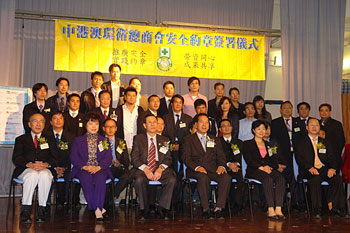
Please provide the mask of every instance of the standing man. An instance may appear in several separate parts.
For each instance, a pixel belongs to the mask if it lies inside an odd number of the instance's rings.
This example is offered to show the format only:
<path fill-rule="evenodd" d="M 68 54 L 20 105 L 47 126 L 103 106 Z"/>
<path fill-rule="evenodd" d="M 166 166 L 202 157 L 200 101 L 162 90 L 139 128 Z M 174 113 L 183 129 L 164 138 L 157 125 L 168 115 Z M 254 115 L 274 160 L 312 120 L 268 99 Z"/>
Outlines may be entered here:
<path fill-rule="evenodd" d="M 146 132 L 144 127 L 143 124 L 145 116 L 151 114 L 157 117 L 158 115 L 158 111 L 160 104 L 160 98 L 156 95 L 152 95 L 148 97 L 148 110 L 143 112 L 138 116 L 137 123 L 137 134 L 144 133 Z"/>
<path fill-rule="evenodd" d="M 91 81 L 92 87 L 84 91 L 81 95 L 80 107 L 80 111 L 83 113 L 87 113 L 100 106 L 98 95 L 102 89 L 101 88 L 102 83 L 103 85 L 104 78 L 102 73 L 98 71 L 94 71 L 96 72 L 91 73 Z"/>
<path fill-rule="evenodd" d="M 215 98 L 208 101 L 208 116 L 212 118 L 213 118 L 217 117 L 218 111 L 218 105 L 220 101 L 224 94 L 224 84 L 220 82 L 214 84 L 214 92 L 216 97 Z"/>
<path fill-rule="evenodd" d="M 196 112 L 194 106 L 194 101 L 198 99 L 202 99 L 206 102 L 206 106 L 208 102 L 207 97 L 199 93 L 200 86 L 200 82 L 199 78 L 195 77 L 191 77 L 192 78 L 189 78 L 187 84 L 188 82 L 189 93 L 188 93 L 184 95 L 183 96 L 184 101 L 183 112 L 193 118 L 196 114 Z"/>
<path fill-rule="evenodd" d="M 121 70 L 121 66 L 118 64 L 110 64 L 109 69 L 110 81 L 108 81 L 102 84 L 101 88 L 103 89 L 101 90 L 106 90 L 109 92 L 112 99 L 110 107 L 111 106 L 112 108 L 116 108 L 121 104 L 120 99 L 123 95 L 124 91 L 127 86 L 125 83 L 120 80 Z"/>
<path fill-rule="evenodd" d="M 129 82 L 129 86 L 135 88 L 137 92 L 136 103 L 136 105 L 142 107 L 143 111 L 147 111 L 148 107 L 148 100 L 146 96 L 142 96 L 140 92 L 141 92 L 141 89 L 142 85 L 140 79 L 137 77 L 132 77 Z"/>
<path fill-rule="evenodd" d="M 251 129 L 252 129 L 252 124 L 256 119 L 254 116 L 256 111 L 255 107 L 252 102 L 248 102 L 244 104 L 244 113 L 246 117 L 240 120 L 239 121 L 239 131 L 238 138 L 242 141 L 250 140 L 254 138 L 254 136 Z"/>
<path fill-rule="evenodd" d="M 170 167 L 172 162 L 169 145 L 165 142 L 169 141 L 166 137 L 156 134 L 157 128 L 157 120 L 155 116 L 150 114 L 146 116 L 144 126 L 146 130 L 146 134 L 142 134 L 136 135 L 133 141 L 133 147 L 131 155 L 133 166 L 137 169 L 134 174 L 135 182 L 135 188 L 140 201 L 140 208 L 141 212 L 140 219 L 142 220 L 146 218 L 150 204 L 148 200 L 152 198 L 148 196 L 147 186 L 149 181 L 159 181 L 162 185 L 162 192 L 159 203 L 159 208 L 157 212 L 158 216 L 163 219 L 167 219 L 166 213 L 170 208 L 174 187 L 176 182 L 175 173 Z"/>
<path fill-rule="evenodd" d="M 47 85 L 44 83 L 35 83 L 32 89 L 34 100 L 33 102 L 26 105 L 23 110 L 23 126 L 25 130 L 26 133 L 32 132 L 28 124 L 30 116 L 34 114 L 35 113 L 41 113 L 45 118 L 45 125 L 43 131 L 47 130 L 50 126 L 50 122 L 49 124 L 50 118 L 51 108 L 46 100 L 48 89 Z"/>
<path fill-rule="evenodd" d="M 103 122 L 108 119 L 115 119 L 113 120 L 117 121 L 116 109 L 110 107 L 111 99 L 110 93 L 108 91 L 104 90 L 102 90 L 99 94 L 100 107 L 94 109 L 93 111 L 99 116 L 100 122 L 100 127 L 99 132 L 102 136 L 103 132 L 102 127 L 103 126 Z"/>
<path fill-rule="evenodd" d="M 69 84 L 70 84 L 68 79 L 63 77 L 60 77 L 56 82 L 56 87 L 57 93 L 49 98 L 48 98 L 47 102 L 50 107 L 56 111 L 66 112 L 68 111 L 68 107 L 67 102 L 68 92 Z"/>
<path fill-rule="evenodd" d="M 231 177 L 227 174 L 226 167 L 226 159 L 219 139 L 206 134 L 209 128 L 209 121 L 206 114 L 198 114 L 197 123 L 197 132 L 188 136 L 184 142 L 183 155 L 187 169 L 186 173 L 188 178 L 193 178 L 197 180 L 197 186 L 204 217 L 209 219 L 213 217 L 209 208 L 209 201 L 210 181 L 216 181 L 218 184 L 218 196 L 216 206 L 214 212 L 215 217 L 219 219 L 223 219 L 222 210 L 225 206 L 230 187 L 231 181 Z"/>
<path fill-rule="evenodd" d="M 158 115 L 162 117 L 167 114 L 171 111 L 171 105 L 170 103 L 172 98 L 174 94 L 175 86 L 173 82 L 171 81 L 166 81 L 163 85 L 163 89 L 164 97 L 160 99 L 160 106 L 158 112 L 160 114 Z"/>
<path fill-rule="evenodd" d="M 45 209 L 54 173 L 53 167 L 56 167 L 57 153 L 55 142 L 43 132 L 45 125 L 45 117 L 40 113 L 34 113 L 29 117 L 28 124 L 30 131 L 16 138 L 15 143 L 12 160 L 16 167 L 12 177 L 23 180 L 23 192 L 21 204 L 21 208 L 20 221 L 23 223 L 32 223 L 30 216 L 32 205 L 32 199 L 36 186 L 38 186 L 38 200 L 39 204 L 38 213 L 36 221 L 39 222 L 45 222 L 46 219 L 45 214 Z"/>
<path fill-rule="evenodd" d="M 301 102 L 297 105 L 298 117 L 297 116 L 296 119 L 300 127 L 300 133 L 304 135 L 307 135 L 306 127 L 307 121 L 308 121 L 311 107 L 309 103 L 305 102 Z"/>
<path fill-rule="evenodd" d="M 320 118 L 320 123 L 325 131 L 326 137 L 326 138 L 330 143 L 332 147 L 334 153 L 333 155 L 335 158 L 336 164 L 336 168 L 337 172 L 339 172 L 342 165 L 342 151 L 344 147 L 345 143 L 345 138 L 342 123 L 332 118 L 331 115 L 332 108 L 330 104 L 326 103 L 319 105 L 319 111 L 321 119 Z"/>
<path fill-rule="evenodd" d="M 84 125 L 84 121 L 85 115 L 79 111 L 80 105 L 80 96 L 74 93 L 69 95 L 67 99 L 68 107 L 68 112 L 63 113 L 64 117 L 64 128 L 70 132 L 74 137 L 81 136 L 86 132 Z"/>
<path fill-rule="evenodd" d="M 232 87 L 234 88 L 230 88 L 229 93 L 229 97 L 234 108 L 234 111 L 239 114 L 239 119 L 243 119 L 245 117 L 244 110 L 244 106 L 243 104 L 239 102 L 240 92 L 238 88 L 236 87 Z"/>

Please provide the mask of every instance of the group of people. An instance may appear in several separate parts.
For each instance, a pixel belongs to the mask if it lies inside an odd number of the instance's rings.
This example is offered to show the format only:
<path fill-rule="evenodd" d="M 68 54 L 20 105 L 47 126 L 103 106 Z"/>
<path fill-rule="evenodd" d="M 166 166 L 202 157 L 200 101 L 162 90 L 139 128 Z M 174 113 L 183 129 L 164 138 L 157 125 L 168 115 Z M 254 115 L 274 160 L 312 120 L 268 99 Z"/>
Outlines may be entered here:
<path fill-rule="evenodd" d="M 331 107 L 328 103 L 319 105 L 320 120 L 309 116 L 310 104 L 303 102 L 297 105 L 299 117 L 293 117 L 293 105 L 288 100 L 280 104 L 281 116 L 272 120 L 271 114 L 266 110 L 263 97 L 257 96 L 250 102 L 243 104 L 239 102 L 239 91 L 236 87 L 229 89 L 229 97 L 224 96 L 225 88 L 223 83 L 214 84 L 215 99 L 209 100 L 199 93 L 200 79 L 193 77 L 188 79 L 189 93 L 183 95 L 175 94 L 175 84 L 167 80 L 163 85 L 164 98 L 153 94 L 148 97 L 141 95 L 141 80 L 136 77 L 131 78 L 128 86 L 120 80 L 121 68 L 117 63 L 109 66 L 110 81 L 105 82 L 102 72 L 92 72 L 91 77 L 91 87 L 80 94 L 68 94 L 69 80 L 62 77 L 56 81 L 57 94 L 47 99 L 48 86 L 43 83 L 38 83 L 33 86 L 34 101 L 23 108 L 23 123 L 26 133 L 16 138 L 13 156 L 13 161 L 16 167 L 12 177 L 24 180 L 20 219 L 24 223 L 31 223 L 32 195 L 38 185 L 38 213 L 35 221 L 42 222 L 46 220 L 45 210 L 52 186 L 58 178 L 64 178 L 64 182 L 58 187 L 57 204 L 63 205 L 69 202 L 69 182 L 73 177 L 79 180 L 89 209 L 95 211 L 96 220 L 101 222 L 108 212 L 108 204 L 113 204 L 111 193 L 106 190 L 106 180 L 118 178 L 115 188 L 115 199 L 131 182 L 135 188 L 140 210 L 139 219 L 147 218 L 151 206 L 156 204 L 156 187 L 148 185 L 150 181 L 160 181 L 162 191 L 156 213 L 161 218 L 167 218 L 167 212 L 171 207 L 174 192 L 182 192 L 181 179 L 185 177 L 195 179 L 204 218 L 224 218 L 223 210 L 228 198 L 240 211 L 244 198 L 243 189 L 244 177 L 260 180 L 262 184 L 268 208 L 268 217 L 275 219 L 284 218 L 282 208 L 285 197 L 286 183 L 291 188 L 292 202 L 296 205 L 303 201 L 298 199 L 298 187 L 303 179 L 307 179 L 310 189 L 313 215 L 321 219 L 321 181 L 327 181 L 330 187 L 327 199 L 328 208 L 333 215 L 345 216 L 345 194 L 340 171 L 342 162 L 341 155 L 345 143 L 344 134 L 341 123 L 331 118 Z M 218 185 L 218 197 L 213 212 L 209 207 L 210 181 L 216 181 Z M 232 178 L 236 180 L 235 192 L 233 192 Z"/>

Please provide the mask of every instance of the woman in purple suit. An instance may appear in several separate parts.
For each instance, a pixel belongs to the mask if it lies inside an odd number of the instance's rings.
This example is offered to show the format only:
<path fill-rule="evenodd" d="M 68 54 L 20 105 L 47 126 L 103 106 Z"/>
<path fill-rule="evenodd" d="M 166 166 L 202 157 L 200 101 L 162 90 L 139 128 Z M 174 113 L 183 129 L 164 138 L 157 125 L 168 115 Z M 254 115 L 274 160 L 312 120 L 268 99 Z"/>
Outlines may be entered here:
<path fill-rule="evenodd" d="M 95 211 L 96 219 L 98 221 L 103 221 L 103 214 L 107 211 L 103 208 L 105 199 L 106 187 L 106 179 L 113 178 L 109 168 L 112 160 L 112 154 L 108 139 L 98 134 L 99 126 L 99 116 L 94 113 L 87 113 L 86 118 L 85 125 L 87 132 L 85 135 L 76 138 L 72 146 L 71 156 L 71 162 L 73 166 L 71 174 L 71 178 L 79 178 L 85 197 L 88 203 L 88 208 Z"/>

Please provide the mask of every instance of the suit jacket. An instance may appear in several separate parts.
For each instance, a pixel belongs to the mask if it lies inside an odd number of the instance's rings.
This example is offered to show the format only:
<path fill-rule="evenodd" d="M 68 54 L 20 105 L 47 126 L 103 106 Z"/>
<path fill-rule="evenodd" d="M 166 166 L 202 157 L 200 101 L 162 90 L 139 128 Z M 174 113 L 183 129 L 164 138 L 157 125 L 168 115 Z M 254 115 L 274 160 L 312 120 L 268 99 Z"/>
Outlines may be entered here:
<path fill-rule="evenodd" d="M 79 136 L 81 136 L 86 133 L 86 130 L 84 126 L 85 114 L 84 114 L 80 112 L 78 114 L 75 118 L 71 117 L 71 116 L 68 111 L 67 113 L 64 113 L 64 129 L 70 132 L 74 137 Z"/>
<path fill-rule="evenodd" d="M 236 108 L 233 104 L 233 106 L 235 113 L 237 113 L 239 117 L 239 120 L 244 118 L 246 117 L 244 113 L 242 112 L 246 109 L 244 109 L 244 104 L 240 103 L 238 103 L 238 107 Z"/>
<path fill-rule="evenodd" d="M 296 160 L 299 166 L 299 173 L 298 180 L 300 180 L 306 176 L 304 175 L 310 174 L 309 171 L 310 168 L 314 167 L 314 158 L 315 160 L 314 150 L 311 139 L 307 136 L 304 136 L 295 147 L 295 154 Z M 319 158 L 328 170 L 330 168 L 337 169 L 337 161 L 336 161 L 334 156 L 334 152 L 332 148 L 332 144 L 327 139 L 323 139 L 319 137 L 318 138 L 318 143 L 322 143 L 325 147 L 326 151 L 325 152 L 318 149 L 317 153 Z"/>
<path fill-rule="evenodd" d="M 59 102 L 59 96 L 57 92 L 55 95 L 50 97 L 50 98 L 47 99 L 47 102 L 51 109 L 54 109 L 56 111 L 60 111 L 59 105 L 58 100 Z M 68 107 L 67 102 L 68 93 L 66 93 L 66 98 L 65 107 L 63 112 L 67 112 L 68 111 Z"/>
<path fill-rule="evenodd" d="M 323 129 L 324 129 L 326 134 L 326 138 L 331 144 L 337 163 L 337 169 L 341 169 L 340 168 L 342 164 L 342 151 L 345 144 L 345 138 L 342 123 L 330 117 L 324 122 Z M 322 124 L 322 122 L 319 123 Z"/>
<path fill-rule="evenodd" d="M 103 131 L 102 126 L 103 128 L 103 122 L 108 119 L 115 119 L 113 120 L 117 121 L 117 118 L 116 109 L 109 107 L 107 118 L 105 119 L 101 109 L 99 106 L 98 108 L 94 108 L 93 111 L 94 112 L 99 116 L 99 134 L 103 135 Z"/>
<path fill-rule="evenodd" d="M 130 164 L 130 161 L 128 152 L 126 147 L 126 143 L 125 140 L 119 138 L 115 136 L 115 151 L 117 160 L 118 160 L 127 170 Z M 124 147 L 121 145 L 125 145 L 125 149 L 121 148 Z M 117 148 L 120 147 L 120 149 Z"/>
<path fill-rule="evenodd" d="M 96 106 L 94 94 L 92 93 L 91 88 L 89 88 L 82 92 L 81 96 L 80 105 L 80 109 L 79 111 L 83 113 L 87 113 L 93 110 Z"/>
<path fill-rule="evenodd" d="M 233 111 L 229 113 L 228 117 L 231 122 L 232 128 L 231 136 L 234 138 L 238 138 L 239 130 L 239 115 L 238 113 Z M 218 126 L 219 126 L 222 119 L 218 116 L 215 118 Z"/>
<path fill-rule="evenodd" d="M 144 96 L 141 95 L 141 97 L 139 101 L 139 107 L 142 107 L 143 111 L 147 111 L 148 109 L 148 97 Z M 121 97 L 120 102 L 121 100 L 121 105 L 125 103 L 124 101 L 124 97 L 125 96 Z"/>
<path fill-rule="evenodd" d="M 293 152 L 291 151 L 291 147 L 289 135 L 287 127 L 283 118 L 284 117 L 279 117 L 273 120 L 272 119 L 271 128 L 271 139 L 276 140 L 280 146 L 281 151 L 280 162 L 280 163 L 288 166 L 292 166 L 293 162 Z M 296 120 L 296 119 L 292 117 L 292 142 L 294 147 L 298 141 L 298 137 L 300 137 L 301 132 L 301 128 L 299 124 Z"/>
<path fill-rule="evenodd" d="M 15 145 L 13 153 L 12 161 L 16 167 L 12 177 L 17 177 L 27 168 L 26 163 L 38 161 L 47 162 L 51 167 L 50 169 L 54 176 L 54 171 L 53 167 L 55 167 L 57 162 L 58 154 L 55 141 L 50 137 L 43 132 L 39 140 L 46 140 L 48 147 L 47 149 L 42 149 L 39 142 L 37 148 L 35 148 L 34 141 L 30 132 L 17 137 L 15 141 Z"/>
<path fill-rule="evenodd" d="M 101 89 L 103 90 L 107 90 L 110 94 L 112 99 L 113 97 L 113 96 L 111 84 L 111 80 L 108 81 L 102 84 Z M 119 94 L 120 96 L 117 108 L 120 104 L 121 106 L 121 99 L 120 99 L 123 95 L 124 97 L 124 92 L 127 87 L 127 86 L 124 82 L 120 81 L 120 89 Z M 111 100 L 110 107 L 112 107 L 112 102 Z"/>
<path fill-rule="evenodd" d="M 188 127 L 192 119 L 190 116 L 182 112 L 181 115 L 179 125 L 175 125 L 175 119 L 173 113 L 171 112 L 164 116 L 164 122 L 165 126 L 164 130 L 163 135 L 167 137 L 171 140 L 172 143 L 177 143 L 175 142 L 181 143 L 181 142 L 185 136 L 189 134 L 189 130 Z M 185 123 L 185 127 L 180 128 L 180 123 Z M 178 141 L 175 140 L 175 137 L 177 137 Z"/>
<path fill-rule="evenodd" d="M 124 129 L 123 122 L 124 124 L 123 109 L 123 105 L 121 105 L 116 109 L 117 121 L 117 129 L 116 136 L 119 138 L 124 139 Z M 142 107 L 138 106 L 135 107 L 137 107 L 138 115 L 139 117 L 143 111 Z M 137 122 L 137 119 L 136 120 Z"/>
<path fill-rule="evenodd" d="M 243 147 L 243 143 L 241 140 L 237 139 L 231 137 L 231 139 L 230 143 L 227 143 L 222 136 L 221 138 L 220 136 L 220 141 L 222 145 L 223 150 L 226 156 L 226 163 L 231 162 L 233 163 L 236 162 L 240 164 L 240 168 L 242 165 L 242 161 Z M 232 145 L 236 145 L 238 148 L 238 150 L 233 151 Z"/>
<path fill-rule="evenodd" d="M 216 98 L 209 100 L 208 103 L 208 116 L 212 117 L 213 118 L 217 117 L 218 113 L 218 108 L 216 104 Z"/>
<path fill-rule="evenodd" d="M 157 112 L 159 116 L 163 117 L 167 114 L 173 111 L 171 109 L 171 104 L 169 104 L 169 109 L 167 106 L 165 97 L 164 97 L 160 99 L 160 104 L 159 108 Z"/>
<path fill-rule="evenodd" d="M 137 119 L 137 134 L 141 134 L 141 133 L 145 134 L 146 132 L 146 131 L 143 125 L 145 118 L 146 115 L 151 114 L 153 115 L 151 111 L 148 109 L 147 111 L 141 112 Z"/>
<path fill-rule="evenodd" d="M 244 141 L 243 148 L 243 155 L 245 160 L 247 164 L 247 169 L 246 173 L 249 178 L 249 174 L 257 169 L 261 166 L 265 166 L 267 165 L 274 169 L 278 169 L 278 159 L 276 153 L 271 152 L 271 155 L 269 151 L 269 150 L 273 149 L 272 148 L 269 142 L 265 141 L 265 145 L 267 154 L 266 154 L 264 158 L 261 157 L 259 149 L 256 143 L 254 138 L 250 140 Z"/>
<path fill-rule="evenodd" d="M 82 167 L 86 165 L 88 161 L 88 153 L 87 134 L 84 134 L 84 135 L 80 137 L 76 137 L 73 143 L 71 152 L 70 157 L 72 165 L 73 165 L 70 177 L 73 178 L 80 171 Z M 98 165 L 102 168 L 100 169 L 106 172 L 109 178 L 113 178 L 112 174 L 109 168 L 111 164 L 112 160 L 112 154 L 109 140 L 106 138 L 100 135 L 98 135 L 97 146 L 101 142 L 105 140 L 107 140 L 108 144 L 108 149 L 103 149 L 105 150 L 101 151 L 97 148 L 97 157 Z"/>
<path fill-rule="evenodd" d="M 70 169 L 71 166 L 70 157 L 71 150 L 74 138 L 74 136 L 68 131 L 64 129 L 63 130 L 60 141 L 65 142 L 63 143 L 67 144 L 67 148 L 63 148 L 65 147 L 61 144 L 61 146 L 56 144 L 55 150 L 56 149 L 57 151 L 57 156 L 58 154 L 56 167 L 62 167 Z M 56 142 L 56 137 L 54 134 L 53 130 L 51 129 L 46 132 L 47 136 L 51 138 L 50 140 L 52 140 Z"/>
<path fill-rule="evenodd" d="M 148 153 L 149 149 L 148 148 L 148 142 L 147 135 L 145 134 L 140 134 L 135 136 L 134 135 L 133 143 L 133 147 L 132 149 L 131 156 L 133 167 L 137 169 L 139 167 L 144 164 L 147 165 Z M 170 167 L 172 163 L 172 159 L 170 153 L 170 149 L 167 150 L 165 154 L 160 151 L 161 145 L 168 141 L 169 140 L 165 137 L 160 135 L 156 135 L 157 145 L 155 145 L 157 149 L 158 153 L 158 164 L 164 164 Z"/>
<path fill-rule="evenodd" d="M 308 134 L 307 130 L 306 129 L 306 125 L 307 123 L 305 119 L 304 121 L 302 120 L 301 119 L 299 116 L 295 118 L 300 128 L 300 136 L 307 136 Z"/>
<path fill-rule="evenodd" d="M 34 114 L 35 113 L 40 113 L 40 111 L 35 100 L 34 101 L 26 105 L 25 106 L 23 110 L 23 118 L 22 120 L 24 128 L 26 133 L 30 133 L 31 131 L 31 130 L 28 125 L 29 120 L 30 116 Z M 47 101 L 45 101 L 44 109 L 43 109 L 41 113 L 45 118 L 45 126 L 43 131 L 47 130 L 50 126 L 50 115 L 53 110 L 54 109 L 51 109 Z"/>
<path fill-rule="evenodd" d="M 189 135 L 184 142 L 183 147 L 183 156 L 187 169 L 194 171 L 196 167 L 201 166 L 203 167 L 208 171 L 206 172 L 215 173 L 218 167 L 222 166 L 226 168 L 226 157 L 224 152 L 219 138 L 210 136 L 208 135 L 209 139 L 214 141 L 214 147 L 208 147 L 208 142 L 206 148 L 205 152 L 203 148 L 201 142 L 196 133 L 195 134 Z"/>

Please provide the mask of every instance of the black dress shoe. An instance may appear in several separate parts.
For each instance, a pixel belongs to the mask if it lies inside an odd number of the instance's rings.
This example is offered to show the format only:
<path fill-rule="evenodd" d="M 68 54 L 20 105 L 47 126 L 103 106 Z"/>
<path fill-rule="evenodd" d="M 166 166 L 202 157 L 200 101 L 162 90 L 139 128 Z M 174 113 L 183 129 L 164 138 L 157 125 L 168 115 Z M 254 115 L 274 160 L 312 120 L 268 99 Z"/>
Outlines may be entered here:
<path fill-rule="evenodd" d="M 119 205 L 122 206 L 126 205 L 126 199 L 122 199 L 121 201 L 120 199 Z"/>
<path fill-rule="evenodd" d="M 167 211 L 167 210 L 163 208 L 159 208 L 156 213 L 156 214 L 159 219 L 168 220 Z"/>
<path fill-rule="evenodd" d="M 283 215 L 276 215 L 279 220 L 285 220 L 287 218 Z"/>
<path fill-rule="evenodd" d="M 30 224 L 32 223 L 32 221 L 30 217 L 30 210 L 25 209 L 21 211 L 20 215 L 20 219 L 21 223 Z"/>
<path fill-rule="evenodd" d="M 97 221 L 95 222 L 103 222 L 103 218 L 102 217 L 94 219 Z"/>
<path fill-rule="evenodd" d="M 318 213 L 314 215 L 314 218 L 317 219 L 322 219 L 321 214 Z"/>
<path fill-rule="evenodd" d="M 45 216 L 46 214 L 46 208 L 42 206 L 39 206 L 38 211 L 38 215 L 36 219 L 36 222 L 41 223 L 45 222 L 46 220 Z"/>
<path fill-rule="evenodd" d="M 143 221 L 146 220 L 147 216 L 147 212 L 144 210 L 140 210 L 140 212 L 138 218 L 139 221 Z"/>
<path fill-rule="evenodd" d="M 274 216 L 268 216 L 268 219 L 273 220 L 278 220 L 278 216 L 276 215 L 272 215 Z"/>
<path fill-rule="evenodd" d="M 344 211 L 332 209 L 330 212 L 330 216 L 332 217 L 336 217 L 345 218 L 346 215 Z"/>
<path fill-rule="evenodd" d="M 214 212 L 216 220 L 217 219 L 224 220 L 224 218 L 222 210 L 218 210 Z"/>
<path fill-rule="evenodd" d="M 203 212 L 203 217 L 204 219 L 213 220 L 214 219 L 213 214 L 209 211 L 211 210 L 208 210 Z"/>

